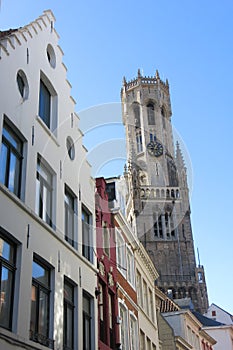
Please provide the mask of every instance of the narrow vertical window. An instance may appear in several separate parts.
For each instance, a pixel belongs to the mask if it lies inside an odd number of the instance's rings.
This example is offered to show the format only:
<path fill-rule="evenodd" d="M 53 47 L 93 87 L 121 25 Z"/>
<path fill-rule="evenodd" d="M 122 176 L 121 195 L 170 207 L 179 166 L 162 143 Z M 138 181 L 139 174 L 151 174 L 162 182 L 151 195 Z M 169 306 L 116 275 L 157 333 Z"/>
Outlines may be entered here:
<path fill-rule="evenodd" d="M 154 109 L 154 105 L 151 103 L 150 102 L 147 106 L 147 111 L 148 121 L 148 125 L 155 125 L 155 120 Z"/>
<path fill-rule="evenodd" d="M 1 150 L 0 159 L 0 182 L 4 184 L 8 189 L 19 197 L 20 197 L 21 183 L 22 162 L 23 158 L 23 144 L 21 140 L 13 131 L 8 125 L 4 124 L 3 129 Z"/>
<path fill-rule="evenodd" d="M 135 317 L 131 314 L 130 317 L 130 341 L 131 349 L 138 349 L 138 330 L 137 321 Z"/>
<path fill-rule="evenodd" d="M 75 227 L 76 219 L 75 221 L 76 215 L 76 198 L 68 187 L 66 185 L 65 190 L 65 240 L 69 242 L 74 248 L 75 244 Z"/>
<path fill-rule="evenodd" d="M 88 294 L 84 292 L 83 295 L 83 350 L 89 350 L 94 349 L 94 336 L 92 330 L 92 322 L 93 318 L 92 305 L 92 299 Z"/>
<path fill-rule="evenodd" d="M 119 270 L 120 270 L 123 275 L 126 275 L 126 258 L 125 247 L 125 243 L 123 238 L 120 232 L 116 229 L 116 235 L 117 249 L 116 253 L 117 257 L 117 266 Z"/>
<path fill-rule="evenodd" d="M 99 328 L 100 340 L 105 343 L 106 343 L 106 317 L 103 316 L 106 314 L 105 305 L 105 287 L 101 284 L 103 283 L 99 283 L 99 292 L 100 292 L 98 301 L 99 313 Z"/>
<path fill-rule="evenodd" d="M 133 106 L 134 118 L 135 124 L 135 128 L 139 128 L 141 127 L 140 116 L 140 107 L 138 103 L 134 103 Z"/>
<path fill-rule="evenodd" d="M 154 233 L 155 237 L 157 237 L 162 238 L 163 236 L 162 218 L 162 216 L 160 215 L 156 218 L 155 216 L 154 218 L 155 222 L 154 223 Z"/>
<path fill-rule="evenodd" d="M 134 287 L 135 283 L 135 279 L 134 264 L 134 256 L 130 249 L 128 247 L 127 250 L 127 278 L 130 284 L 131 283 Z"/>
<path fill-rule="evenodd" d="M 110 344 L 110 348 L 113 349 L 114 349 L 114 343 L 115 345 L 114 338 L 113 321 L 113 298 L 112 294 L 108 294 L 108 302 L 109 314 L 108 312 L 109 318 L 109 330 Z"/>
<path fill-rule="evenodd" d="M 129 340 L 128 337 L 128 323 L 127 312 L 126 308 L 122 305 L 120 303 L 120 313 L 121 321 L 120 326 L 121 344 L 121 349 L 124 350 L 128 349 Z"/>
<path fill-rule="evenodd" d="M 145 335 L 143 331 L 141 329 L 140 331 L 140 350 L 145 350 L 146 348 L 145 339 Z"/>
<path fill-rule="evenodd" d="M 70 283 L 66 278 L 64 281 L 64 309 L 63 330 L 63 346 L 64 350 L 70 350 L 74 349 L 74 308 L 75 310 L 74 301 L 74 285 Z"/>
<path fill-rule="evenodd" d="M 52 175 L 51 173 L 42 161 L 42 160 L 39 156 L 38 159 L 37 163 L 36 194 L 36 212 L 40 217 L 42 219 L 51 226 L 52 226 L 52 197 L 53 193 L 52 180 Z"/>
<path fill-rule="evenodd" d="M 51 106 L 51 95 L 48 89 L 42 80 L 40 80 L 40 85 L 39 104 L 39 115 L 40 117 L 44 122 L 47 126 L 49 128 L 50 128 Z"/>
<path fill-rule="evenodd" d="M 137 275 L 136 279 L 137 283 L 137 288 L 136 288 L 138 295 L 139 304 L 142 308 L 143 306 L 142 290 L 142 282 L 141 275 L 137 270 Z"/>
<path fill-rule="evenodd" d="M 92 249 L 91 224 L 91 216 L 87 210 L 83 208 L 82 211 L 82 255 L 90 261 L 92 262 L 92 255 L 93 257 Z"/>
<path fill-rule="evenodd" d="M 142 136 L 141 131 L 137 131 L 136 136 L 137 152 L 138 153 L 142 152 L 143 150 L 142 140 Z"/>
<path fill-rule="evenodd" d="M 145 311 L 148 316 L 149 314 L 149 303 L 148 298 L 147 285 L 145 280 L 143 280 L 143 291 L 144 307 Z"/>
<path fill-rule="evenodd" d="M 49 339 L 49 327 L 50 321 L 49 317 L 50 311 L 50 270 L 47 266 L 40 262 L 34 259 L 33 263 L 32 274 L 31 304 L 31 310 L 30 333 L 30 339 L 43 345 L 48 347 L 53 348 L 53 340 Z"/>
<path fill-rule="evenodd" d="M 105 222 L 104 221 L 102 225 L 103 239 L 103 249 L 107 256 L 110 256 L 110 239 L 109 228 L 107 227 L 107 223 Z"/>
<path fill-rule="evenodd" d="M 0 278 L 1 276 L 0 283 L 0 326 L 7 329 L 11 330 L 12 324 L 13 309 L 14 289 L 14 285 L 16 265 L 16 247 L 14 244 L 2 237 L 0 237 Z"/>

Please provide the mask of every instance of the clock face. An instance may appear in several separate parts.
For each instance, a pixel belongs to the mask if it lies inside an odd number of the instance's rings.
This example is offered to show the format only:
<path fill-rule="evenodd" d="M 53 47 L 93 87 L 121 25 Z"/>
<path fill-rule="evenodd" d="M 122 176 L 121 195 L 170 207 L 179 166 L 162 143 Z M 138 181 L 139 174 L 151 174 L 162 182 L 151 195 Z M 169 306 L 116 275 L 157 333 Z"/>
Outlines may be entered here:
<path fill-rule="evenodd" d="M 160 142 L 154 141 L 152 141 L 148 143 L 147 148 L 148 152 L 150 155 L 158 157 L 162 155 L 163 153 L 163 148 L 162 144 L 158 143 Z"/>

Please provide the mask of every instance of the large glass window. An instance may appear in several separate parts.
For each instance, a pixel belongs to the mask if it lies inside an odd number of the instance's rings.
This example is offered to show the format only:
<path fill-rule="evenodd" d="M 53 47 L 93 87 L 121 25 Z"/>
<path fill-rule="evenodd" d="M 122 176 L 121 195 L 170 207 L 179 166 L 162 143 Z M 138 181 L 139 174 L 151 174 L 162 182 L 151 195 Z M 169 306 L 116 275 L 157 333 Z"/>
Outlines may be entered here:
<path fill-rule="evenodd" d="M 16 246 L 12 243 L 4 238 L 0 236 L 0 275 L 1 279 L 0 280 L 0 326 L 11 330 L 12 324 L 13 303 L 14 293 L 14 285 L 16 265 Z"/>
<path fill-rule="evenodd" d="M 85 291 L 83 294 L 83 350 L 90 350 L 94 349 L 94 339 L 95 339 L 94 335 L 92 331 L 92 327 L 93 313 L 92 308 L 93 298 L 89 296 Z"/>
<path fill-rule="evenodd" d="M 48 266 L 34 259 L 32 269 L 32 279 L 31 302 L 31 310 L 30 333 L 30 339 L 41 344 L 48 347 L 53 348 L 53 340 L 49 339 L 49 327 L 50 297 L 50 270 Z"/>
<path fill-rule="evenodd" d="M 70 350 L 74 349 L 74 311 L 75 307 L 74 302 L 74 284 L 70 283 L 71 282 L 66 279 L 64 281 L 64 309 L 63 330 L 63 349 L 66 350 Z"/>
<path fill-rule="evenodd" d="M 49 128 L 50 128 L 50 124 L 51 108 L 51 95 L 48 89 L 42 80 L 41 79 L 40 83 L 39 106 L 39 115 L 40 117 L 44 122 L 47 126 Z"/>
<path fill-rule="evenodd" d="M 93 255 L 92 248 L 92 239 L 91 232 L 92 234 L 91 225 L 91 216 L 88 211 L 84 208 L 82 208 L 82 253 L 85 258 L 92 262 Z"/>
<path fill-rule="evenodd" d="M 0 158 L 0 182 L 7 186 L 9 190 L 15 194 L 19 197 L 20 196 L 20 192 L 21 176 L 23 155 L 22 153 L 23 149 L 23 145 L 22 141 L 16 134 L 8 125 L 4 124 L 3 129 L 2 138 L 2 142 Z"/>
<path fill-rule="evenodd" d="M 76 221 L 77 205 L 76 201 L 78 200 L 76 198 L 69 188 L 66 185 L 65 190 L 65 240 L 69 242 L 72 246 L 75 246 L 75 231 Z"/>
<path fill-rule="evenodd" d="M 52 175 L 50 171 L 45 165 L 42 161 L 40 157 L 38 157 L 37 165 L 36 192 L 36 213 L 47 223 L 51 226 L 52 226 L 52 197 L 53 193 L 52 182 Z"/>

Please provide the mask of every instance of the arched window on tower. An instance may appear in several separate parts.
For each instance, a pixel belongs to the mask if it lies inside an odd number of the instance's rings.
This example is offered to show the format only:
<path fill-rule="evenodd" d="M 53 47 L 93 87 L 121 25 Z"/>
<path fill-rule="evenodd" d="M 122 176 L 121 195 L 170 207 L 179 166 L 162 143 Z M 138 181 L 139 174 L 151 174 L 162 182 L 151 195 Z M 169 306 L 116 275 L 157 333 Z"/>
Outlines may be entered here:
<path fill-rule="evenodd" d="M 162 106 L 161 111 L 162 118 L 163 128 L 166 129 L 166 121 L 165 120 L 166 114 L 164 106 Z"/>
<path fill-rule="evenodd" d="M 154 236 L 159 238 L 163 238 L 163 234 L 162 221 L 162 216 L 160 215 L 156 215 L 155 213 L 154 218 Z"/>
<path fill-rule="evenodd" d="M 133 103 L 133 108 L 134 118 L 135 124 L 135 128 L 139 128 L 141 127 L 140 116 L 140 105 L 137 103 Z"/>
<path fill-rule="evenodd" d="M 154 108 L 154 104 L 150 103 L 148 104 L 147 105 L 147 111 L 148 121 L 148 125 L 155 125 L 155 119 Z"/>
<path fill-rule="evenodd" d="M 141 131 L 137 131 L 136 134 L 136 139 L 137 149 L 137 153 L 139 153 L 143 151 L 142 138 L 142 136 Z"/>
<path fill-rule="evenodd" d="M 168 171 L 169 181 L 169 186 L 172 186 L 177 187 L 178 185 L 178 179 L 176 166 L 174 162 L 174 161 L 169 159 L 167 162 Z"/>

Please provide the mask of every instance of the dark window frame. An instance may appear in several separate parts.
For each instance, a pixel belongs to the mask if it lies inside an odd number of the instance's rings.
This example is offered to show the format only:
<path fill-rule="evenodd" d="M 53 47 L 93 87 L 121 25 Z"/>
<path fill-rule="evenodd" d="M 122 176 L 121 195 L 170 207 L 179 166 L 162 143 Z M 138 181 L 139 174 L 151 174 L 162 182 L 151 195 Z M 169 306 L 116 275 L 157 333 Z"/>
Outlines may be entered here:
<path fill-rule="evenodd" d="M 38 182 L 36 185 L 36 191 L 38 191 L 36 198 L 37 203 L 38 207 L 37 209 L 37 213 L 42 220 L 46 222 L 49 226 L 53 227 L 53 191 L 54 193 L 53 184 L 53 177 L 54 175 L 50 168 L 38 154 L 37 162 L 36 179 Z M 47 202 L 44 198 L 44 189 L 46 189 L 50 195 L 49 197 L 50 201 L 50 204 L 47 208 Z M 45 172 L 49 176 L 51 181 L 50 182 L 46 180 L 43 176 L 42 172 Z M 45 218 L 44 217 L 44 209 L 46 209 Z M 46 208 L 44 207 L 46 204 Z M 38 197 L 39 194 L 39 199 Z"/>
<path fill-rule="evenodd" d="M 14 130 L 7 122 L 4 122 L 2 132 L 2 140 L 0 157 L 0 161 L 3 161 L 3 147 L 5 147 L 6 156 L 4 169 L 1 163 L 1 172 L 3 168 L 3 173 L 1 174 L 1 182 L 13 193 L 20 198 L 21 194 L 22 186 L 22 164 L 24 159 L 23 154 L 24 140 L 19 133 Z M 10 175 L 12 172 L 10 166 L 14 167 L 14 181 L 13 188 L 11 188 L 10 182 L 11 180 Z M 11 163 L 12 157 L 15 157 L 17 164 L 15 162 L 14 166 Z M 16 147 L 10 140 L 12 139 L 17 145 Z"/>
<path fill-rule="evenodd" d="M 4 328 L 8 330 L 12 331 L 13 313 L 14 298 L 15 290 L 15 284 L 16 276 L 15 276 L 17 268 L 16 266 L 17 248 L 17 243 L 9 238 L 9 233 L 0 227 L 0 239 L 1 239 L 5 242 L 12 248 L 13 252 L 12 251 L 11 261 L 7 259 L 2 256 L 0 256 L 0 282 L 1 312 L 4 306 L 2 306 L 2 284 L 3 286 L 2 277 L 2 272 L 3 268 L 8 270 L 12 274 L 11 287 L 11 294 L 9 300 L 8 323 L 4 325 L 1 321 L 1 313 L 0 316 L 0 327 Z M 6 319 L 5 315 L 3 316 L 4 322 Z"/>
<path fill-rule="evenodd" d="M 86 259 L 92 263 L 93 261 L 93 254 L 92 239 L 93 239 L 92 235 L 92 231 L 91 227 L 92 223 L 92 215 L 87 208 L 83 205 L 82 206 L 82 254 Z M 88 233 L 86 236 L 85 233 Z"/>
<path fill-rule="evenodd" d="M 36 305 L 36 309 L 35 324 L 34 326 L 35 330 L 31 329 L 31 324 L 30 327 L 30 340 L 43 345 L 52 349 L 54 349 L 54 340 L 49 338 L 50 334 L 50 313 L 51 309 L 50 305 L 51 291 L 51 277 L 52 267 L 43 259 L 34 254 L 33 263 L 35 263 L 41 267 L 48 272 L 48 285 L 40 281 L 32 275 L 32 287 L 35 287 L 35 290 L 37 298 L 35 301 Z M 42 291 L 47 297 L 47 302 L 48 300 L 46 311 L 47 315 L 46 326 L 46 334 L 39 333 L 40 311 L 40 294 Z M 30 321 L 32 324 L 32 304 L 31 306 L 31 312 Z M 32 303 L 32 298 L 30 302 Z"/>
<path fill-rule="evenodd" d="M 64 311 L 63 320 L 63 350 L 73 350 L 75 346 L 74 344 L 75 342 L 74 336 L 75 334 L 75 292 L 76 284 L 65 276 L 64 279 L 64 289 L 63 308 L 64 308 L 63 313 Z M 72 326 L 71 327 L 72 331 L 71 340 L 71 347 L 68 343 L 66 329 L 68 315 L 67 311 L 69 310 L 67 309 L 71 310 L 71 322 Z M 70 289 L 71 287 L 72 295 L 71 300 L 67 298 L 66 299 L 65 290 L 65 285 L 67 285 Z"/>
<path fill-rule="evenodd" d="M 93 313 L 93 297 L 88 293 L 85 291 L 83 291 L 83 297 L 82 295 L 83 301 L 83 305 L 84 303 L 84 299 L 86 299 L 87 302 L 88 300 L 88 305 L 89 309 L 88 311 L 84 309 L 84 304 L 83 306 L 83 350 L 90 350 L 94 349 L 94 343 L 93 341 L 95 337 L 94 336 L 92 331 Z"/>
<path fill-rule="evenodd" d="M 65 211 L 65 240 L 74 247 L 77 248 L 77 243 L 75 240 L 75 229 L 76 227 L 75 222 L 75 218 L 77 215 L 77 197 L 67 185 L 65 185 L 64 201 Z M 70 223 L 70 219 L 71 221 L 71 230 L 72 232 L 69 231 Z"/>
<path fill-rule="evenodd" d="M 39 116 L 50 130 L 51 128 L 51 108 L 52 110 L 51 101 L 52 95 L 50 91 L 45 82 L 41 79 L 40 78 L 39 97 Z"/>

